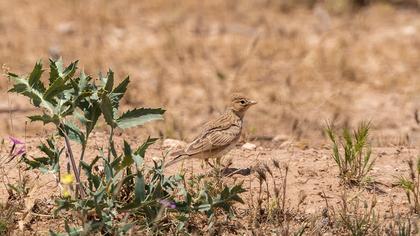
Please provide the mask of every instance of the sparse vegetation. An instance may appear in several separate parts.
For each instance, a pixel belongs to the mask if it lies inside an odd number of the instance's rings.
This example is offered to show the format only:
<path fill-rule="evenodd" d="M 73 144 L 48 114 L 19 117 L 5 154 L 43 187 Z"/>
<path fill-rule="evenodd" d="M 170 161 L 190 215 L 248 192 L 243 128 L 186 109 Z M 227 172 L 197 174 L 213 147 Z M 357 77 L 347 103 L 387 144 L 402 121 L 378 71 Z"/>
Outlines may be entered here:
<path fill-rule="evenodd" d="M 409 177 L 404 176 L 400 176 L 398 179 L 398 186 L 399 186 L 404 189 L 405 192 L 409 203 L 411 208 L 411 211 L 419 215 L 420 211 L 420 157 L 417 157 L 417 159 L 415 163 L 412 159 L 407 162 L 409 167 Z"/>
<path fill-rule="evenodd" d="M 282 235 L 291 235 L 290 223 L 294 216 L 292 211 L 287 204 L 287 182 L 289 171 L 289 166 L 280 164 L 277 160 L 273 159 L 271 162 L 259 164 L 255 168 L 255 174 L 258 181 L 258 191 L 251 194 L 251 201 L 248 202 L 248 210 L 250 217 L 250 226 L 256 231 L 267 224 L 276 226 L 275 234 Z M 305 226 L 298 228 L 294 234 L 295 235 L 302 235 L 305 230 Z M 299 196 L 299 202 L 297 208 L 304 201 L 306 196 L 303 194 Z"/>
<path fill-rule="evenodd" d="M 238 194 L 244 191 L 240 184 L 230 186 L 219 186 L 211 188 L 209 184 L 194 185 L 192 189 L 184 187 L 183 176 L 172 176 L 166 177 L 163 173 L 162 162 L 153 161 L 153 167 L 148 167 L 143 163 L 146 149 L 157 140 L 149 138 L 141 145 L 133 149 L 125 140 L 121 151 L 115 147 L 114 132 L 116 128 L 124 129 L 141 125 L 150 121 L 161 119 L 164 110 L 144 108 L 130 110 L 120 115 L 120 101 L 126 92 L 129 81 L 128 77 L 118 85 L 114 87 L 114 73 L 110 70 L 105 77 L 100 77 L 98 85 L 82 71 L 76 78 L 77 61 L 64 68 L 61 60 L 56 61 L 50 60 L 49 82 L 47 86 L 41 81 L 42 65 L 39 61 L 28 77 L 9 73 L 9 77 L 13 83 L 13 88 L 9 91 L 27 96 L 35 107 L 41 108 L 42 114 L 28 117 L 32 121 L 40 121 L 46 124 L 52 124 L 55 128 L 56 132 L 37 147 L 45 156 L 28 158 L 26 152 L 21 153 L 21 159 L 31 169 L 37 169 L 44 173 L 53 174 L 63 190 L 61 196 L 56 201 L 55 215 L 59 216 L 63 211 L 71 214 L 69 219 L 63 217 L 67 234 L 89 234 L 97 231 L 105 234 L 118 235 L 127 233 L 136 223 L 139 227 L 162 231 L 165 227 L 156 227 L 166 208 L 184 215 L 196 212 L 204 212 L 211 220 L 215 212 L 219 208 L 231 213 L 231 204 L 242 201 Z M 101 115 L 109 128 L 108 142 L 97 149 L 96 157 L 87 161 L 84 158 L 90 135 Z M 64 175 L 60 166 L 61 156 L 65 153 L 72 171 Z M 73 150 L 75 143 L 79 145 L 81 153 L 77 163 Z M 64 143 L 62 148 L 57 141 L 60 137 Z M 83 170 L 86 181 L 83 180 L 81 170 Z M 189 219 L 181 217 L 183 223 Z M 52 230 L 50 234 L 57 235 Z M 69 225 L 70 219 L 74 224 Z"/>
<path fill-rule="evenodd" d="M 352 133 L 346 128 L 343 129 L 341 137 L 337 137 L 333 129 L 332 125 L 328 124 L 326 131 L 333 145 L 333 152 L 332 157 L 336 163 L 339 169 L 339 175 L 345 184 L 349 184 L 351 185 L 356 184 L 358 185 L 366 181 L 376 159 L 371 156 L 371 148 L 369 144 L 369 135 L 370 123 L 362 122 L 356 130 Z"/>
<path fill-rule="evenodd" d="M 410 220 L 410 218 L 406 219 L 402 219 L 402 217 L 398 216 L 396 216 L 393 222 L 392 222 L 386 227 L 384 231 L 387 236 L 408 236 L 415 235 L 415 233 L 418 233 L 418 229 L 413 229 L 412 227 L 412 223 Z"/>
<path fill-rule="evenodd" d="M 377 201 L 375 197 L 372 200 L 370 204 L 365 200 L 361 199 L 358 195 L 348 198 L 348 195 L 343 194 L 338 212 L 339 218 L 338 223 L 344 230 L 347 234 L 355 236 L 372 235 L 379 233 L 380 228 L 379 215 L 375 211 Z"/>

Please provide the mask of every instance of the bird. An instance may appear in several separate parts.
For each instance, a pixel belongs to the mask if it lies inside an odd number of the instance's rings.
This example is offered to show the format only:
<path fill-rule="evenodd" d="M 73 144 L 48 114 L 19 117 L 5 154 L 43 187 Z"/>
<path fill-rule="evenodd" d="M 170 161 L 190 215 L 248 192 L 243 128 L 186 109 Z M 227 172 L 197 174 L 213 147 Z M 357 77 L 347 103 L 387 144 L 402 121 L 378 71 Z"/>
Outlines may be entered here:
<path fill-rule="evenodd" d="M 167 167 L 181 161 L 191 159 L 204 159 L 208 164 L 212 165 L 208 162 L 209 158 L 216 158 L 220 161 L 221 157 L 229 152 L 236 144 L 240 138 L 243 126 L 243 120 L 246 112 L 249 108 L 257 103 L 257 102 L 237 93 L 236 93 L 231 96 L 230 105 L 222 115 L 204 124 L 199 134 L 183 149 L 174 152 L 169 155 L 174 158 L 163 166 Z"/>

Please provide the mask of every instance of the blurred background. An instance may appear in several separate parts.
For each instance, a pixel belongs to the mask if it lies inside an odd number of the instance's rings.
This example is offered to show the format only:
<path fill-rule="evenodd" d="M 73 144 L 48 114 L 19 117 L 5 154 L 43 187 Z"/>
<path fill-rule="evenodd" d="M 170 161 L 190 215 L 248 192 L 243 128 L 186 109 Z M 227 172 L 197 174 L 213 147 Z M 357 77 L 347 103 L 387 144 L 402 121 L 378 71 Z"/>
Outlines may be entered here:
<path fill-rule="evenodd" d="M 420 141 L 420 134 L 416 116 L 420 103 L 420 2 L 416 0 L 238 0 L 185 1 L 165 0 L 142 1 L 132 0 L 24 0 L 4 1 L 0 2 L 0 60 L 3 70 L 22 74 L 29 73 L 36 61 L 40 59 L 47 65 L 49 58 L 62 58 L 67 63 L 78 59 L 80 67 L 93 76 L 112 67 L 119 80 L 130 74 L 131 87 L 124 101 L 126 107 L 164 107 L 167 111 L 165 121 L 129 131 L 132 136 L 150 135 L 189 140 L 202 123 L 223 111 L 232 92 L 238 91 L 258 101 L 258 105 L 248 111 L 244 139 L 256 142 L 273 141 L 269 145 L 292 140 L 309 146 L 325 142 L 323 128 L 327 119 L 337 126 L 354 126 L 362 120 L 371 120 L 374 128 L 374 145 L 417 145 Z M 34 112 L 26 99 L 6 92 L 11 85 L 3 75 L 0 84 L 0 130 L 4 135 L 27 136 L 43 135 L 48 129 L 39 124 L 25 124 L 26 116 Z"/>

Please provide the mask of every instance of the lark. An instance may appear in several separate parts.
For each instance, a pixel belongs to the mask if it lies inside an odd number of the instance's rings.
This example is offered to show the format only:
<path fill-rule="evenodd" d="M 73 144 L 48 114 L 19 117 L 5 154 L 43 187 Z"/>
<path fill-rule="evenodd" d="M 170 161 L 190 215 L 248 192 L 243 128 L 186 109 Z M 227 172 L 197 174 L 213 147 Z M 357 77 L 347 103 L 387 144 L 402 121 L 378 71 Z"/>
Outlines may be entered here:
<path fill-rule="evenodd" d="M 174 158 L 165 165 L 166 167 L 181 161 L 191 159 L 203 159 L 208 163 L 209 158 L 216 158 L 220 160 L 221 157 L 229 152 L 237 143 L 241 135 L 243 124 L 244 115 L 249 108 L 257 103 L 257 102 L 239 94 L 233 94 L 230 105 L 222 115 L 215 119 L 208 122 L 203 126 L 199 135 L 194 138 L 192 142 L 187 145 L 185 149 L 174 152 L 169 155 Z"/>

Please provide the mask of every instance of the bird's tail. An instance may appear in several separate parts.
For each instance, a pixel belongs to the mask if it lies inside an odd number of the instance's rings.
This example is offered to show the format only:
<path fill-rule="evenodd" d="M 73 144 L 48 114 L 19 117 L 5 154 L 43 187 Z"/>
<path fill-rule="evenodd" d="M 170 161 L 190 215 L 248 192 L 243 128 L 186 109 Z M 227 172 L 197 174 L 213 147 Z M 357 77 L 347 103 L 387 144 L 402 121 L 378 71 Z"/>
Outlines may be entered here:
<path fill-rule="evenodd" d="M 176 155 L 173 159 L 164 165 L 165 168 L 174 164 L 181 161 L 188 159 L 190 156 L 184 153 Z"/>
<path fill-rule="evenodd" d="M 177 151 L 171 152 L 169 156 L 172 157 L 172 160 L 171 160 L 163 166 L 166 167 L 167 167 L 176 163 L 183 160 L 188 159 L 189 155 L 186 154 L 184 150 L 179 150 Z"/>

